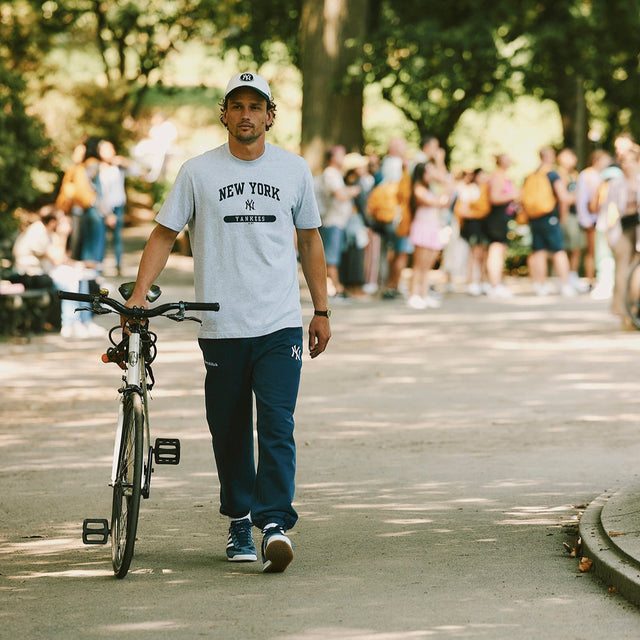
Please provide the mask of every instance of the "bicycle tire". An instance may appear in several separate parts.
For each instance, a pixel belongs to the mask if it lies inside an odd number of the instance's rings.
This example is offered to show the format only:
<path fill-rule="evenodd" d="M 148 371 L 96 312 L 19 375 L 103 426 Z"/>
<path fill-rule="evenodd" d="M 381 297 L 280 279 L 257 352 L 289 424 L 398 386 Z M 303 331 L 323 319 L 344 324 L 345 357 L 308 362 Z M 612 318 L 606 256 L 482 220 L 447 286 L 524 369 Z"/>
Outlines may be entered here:
<path fill-rule="evenodd" d="M 625 289 L 625 305 L 627 313 L 633 325 L 640 330 L 640 260 L 636 260 L 633 264 L 630 269 Z"/>
<path fill-rule="evenodd" d="M 142 402 L 138 393 L 133 392 L 125 398 L 123 428 L 116 476 L 113 486 L 112 519 L 111 523 L 112 555 L 113 570 L 116 577 L 123 578 L 127 575 L 134 552 L 141 494 L 143 459 L 143 417 Z"/>

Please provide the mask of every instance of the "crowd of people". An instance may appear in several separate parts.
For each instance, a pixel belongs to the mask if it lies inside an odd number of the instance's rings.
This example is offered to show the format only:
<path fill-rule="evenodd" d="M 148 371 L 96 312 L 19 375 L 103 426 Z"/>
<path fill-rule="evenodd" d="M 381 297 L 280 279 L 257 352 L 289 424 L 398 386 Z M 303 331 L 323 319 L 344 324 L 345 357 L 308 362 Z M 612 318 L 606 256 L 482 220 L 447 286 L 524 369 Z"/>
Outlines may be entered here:
<path fill-rule="evenodd" d="M 531 245 L 527 263 L 533 294 L 538 296 L 559 295 L 569 297 L 589 292 L 593 298 L 612 299 L 612 311 L 627 325 L 624 298 L 629 266 L 637 255 L 636 240 L 640 183 L 640 147 L 626 133 L 617 138 L 612 153 L 599 149 L 590 154 L 589 165 L 578 172 L 578 158 L 572 149 L 541 148 L 538 167 L 519 187 L 510 176 L 512 161 L 507 153 L 498 154 L 491 172 L 480 168 L 453 173 L 447 167 L 444 150 L 434 136 L 423 139 L 419 152 L 409 156 L 405 139 L 391 138 L 386 155 L 381 159 L 374 154 L 347 153 L 345 147 L 337 144 L 328 151 L 324 171 L 314 181 L 322 222 L 321 233 L 325 249 L 330 292 L 335 303 L 368 295 L 379 295 L 384 299 L 405 298 L 408 306 L 415 309 L 440 308 L 443 298 L 442 286 L 436 287 L 432 272 L 437 267 L 444 275 L 436 280 L 450 286 L 452 275 L 463 266 L 468 295 L 510 298 L 515 294 L 503 281 L 511 220 L 530 227 Z M 401 279 L 410 263 L 410 278 Z M 551 263 L 553 278 L 548 274 Z"/>
<path fill-rule="evenodd" d="M 391 138 L 386 155 L 349 153 L 340 144 L 328 150 L 323 173 L 315 178 L 314 188 L 322 220 L 321 235 L 324 246 L 330 294 L 334 303 L 345 303 L 362 296 L 377 295 L 386 300 L 404 299 L 411 309 L 439 308 L 455 274 L 464 273 L 467 295 L 509 298 L 514 293 L 503 283 L 511 220 L 530 225 L 531 245 L 527 262 L 533 294 L 572 296 L 589 292 L 593 298 L 612 300 L 612 311 L 627 325 L 624 296 L 629 266 L 637 255 L 635 238 L 640 197 L 640 148 L 629 135 L 620 135 L 611 153 L 599 148 L 591 154 L 588 166 L 578 171 L 576 153 L 565 147 L 557 155 L 551 147 L 541 148 L 538 175 L 543 179 L 531 187 L 540 199 L 547 183 L 549 203 L 538 212 L 527 193 L 530 175 L 519 188 L 510 176 L 512 161 L 507 153 L 497 155 L 491 172 L 479 167 L 454 174 L 448 169 L 444 150 L 435 137 L 425 137 L 418 152 L 410 155 L 404 138 Z M 62 181 L 54 207 L 44 207 L 38 219 L 21 234 L 14 246 L 15 268 L 24 277 L 50 277 L 54 287 L 87 292 L 102 273 L 108 238 L 112 238 L 116 275 L 122 274 L 122 233 L 126 202 L 125 177 L 142 173 L 144 165 L 117 154 L 113 142 L 92 137 L 77 146 Z M 64 303 L 61 316 L 62 335 L 72 338 L 91 337 L 101 331 L 88 314 L 74 315 Z M 166 133 L 167 121 L 163 118 L 152 127 L 170 145 L 176 140 L 175 128 Z M 555 278 L 548 277 L 549 262 Z"/>
<path fill-rule="evenodd" d="M 102 274 L 108 239 L 111 235 L 117 275 L 121 274 L 123 250 L 122 234 L 126 202 L 125 177 L 139 173 L 134 162 L 117 154 L 112 141 L 90 137 L 74 149 L 71 163 L 65 172 L 54 204 L 47 205 L 40 210 L 36 219 L 21 232 L 13 246 L 15 281 L 30 286 L 36 279 L 40 286 L 49 286 L 55 290 L 89 292 Z M 60 331 L 63 337 L 76 339 L 104 335 L 104 329 L 94 322 L 89 312 L 75 313 L 76 302 L 63 301 L 61 305 Z"/>

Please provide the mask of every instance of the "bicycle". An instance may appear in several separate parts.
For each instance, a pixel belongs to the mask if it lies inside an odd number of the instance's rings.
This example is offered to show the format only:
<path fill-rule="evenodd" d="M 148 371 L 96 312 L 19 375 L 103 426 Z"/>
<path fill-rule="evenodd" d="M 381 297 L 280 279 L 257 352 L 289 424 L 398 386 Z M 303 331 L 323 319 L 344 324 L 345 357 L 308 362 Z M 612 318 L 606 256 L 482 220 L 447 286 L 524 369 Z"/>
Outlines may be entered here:
<path fill-rule="evenodd" d="M 627 313 L 632 323 L 636 329 L 640 329 L 640 258 L 631 265 L 625 289 L 625 305 Z"/>
<path fill-rule="evenodd" d="M 149 330 L 147 320 L 153 317 L 163 316 L 178 322 L 187 320 L 201 322 L 199 318 L 185 315 L 186 311 L 219 311 L 219 303 L 181 302 L 165 303 L 152 308 L 134 307 L 130 308 L 108 296 L 109 292 L 102 288 L 97 294 L 87 294 L 59 291 L 60 298 L 89 304 L 76 310 L 88 310 L 98 315 L 116 313 L 127 318 L 125 324 L 113 327 L 109 332 L 109 339 L 112 345 L 102 357 L 102 362 L 114 362 L 125 372 L 122 376 L 122 385 L 118 390 L 120 397 L 110 485 L 113 489 L 111 521 L 101 518 L 88 518 L 83 520 L 83 544 L 106 544 L 111 535 L 113 572 L 117 578 L 125 578 L 133 557 L 141 498 L 149 498 L 153 465 L 178 465 L 180 460 L 180 440 L 175 438 L 157 438 L 151 446 L 148 403 L 148 393 L 155 383 L 151 365 L 157 354 L 157 335 Z M 118 289 L 125 301 L 133 294 L 134 283 L 124 283 Z M 153 284 L 146 297 L 149 303 L 155 302 L 161 294 L 161 289 Z M 120 332 L 122 337 L 119 341 L 114 338 Z"/>

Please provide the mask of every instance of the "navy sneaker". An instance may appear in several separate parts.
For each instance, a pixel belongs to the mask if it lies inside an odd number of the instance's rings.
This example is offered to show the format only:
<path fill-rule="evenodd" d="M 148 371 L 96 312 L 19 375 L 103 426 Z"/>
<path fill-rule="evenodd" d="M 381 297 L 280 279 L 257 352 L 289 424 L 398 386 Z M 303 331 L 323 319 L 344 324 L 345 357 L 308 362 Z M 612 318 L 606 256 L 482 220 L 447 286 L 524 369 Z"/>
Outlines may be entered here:
<path fill-rule="evenodd" d="M 230 522 L 229 532 L 226 550 L 228 560 L 234 562 L 251 562 L 257 560 L 257 554 L 252 535 L 252 523 L 248 517 Z"/>
<path fill-rule="evenodd" d="M 285 534 L 285 529 L 281 526 L 274 523 L 268 525 L 263 529 L 262 552 L 263 572 L 268 573 L 272 573 L 283 572 L 291 562 L 293 558 L 293 548 L 290 540 Z"/>

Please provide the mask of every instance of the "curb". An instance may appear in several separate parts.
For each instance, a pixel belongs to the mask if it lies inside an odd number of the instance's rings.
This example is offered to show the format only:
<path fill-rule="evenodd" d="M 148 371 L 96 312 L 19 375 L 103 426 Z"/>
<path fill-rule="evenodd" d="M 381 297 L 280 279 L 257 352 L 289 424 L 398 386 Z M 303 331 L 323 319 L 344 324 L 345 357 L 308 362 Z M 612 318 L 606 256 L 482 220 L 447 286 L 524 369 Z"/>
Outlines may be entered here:
<path fill-rule="evenodd" d="M 640 607 L 640 560 L 630 556 L 614 543 L 603 524 L 603 512 L 610 502 L 616 501 L 616 493 L 605 493 L 591 502 L 583 514 L 579 524 L 579 530 L 582 542 L 582 555 L 590 558 L 593 562 L 592 573 L 607 585 L 614 588 L 631 603 Z M 620 496 L 625 497 L 628 492 L 621 492 Z"/>

